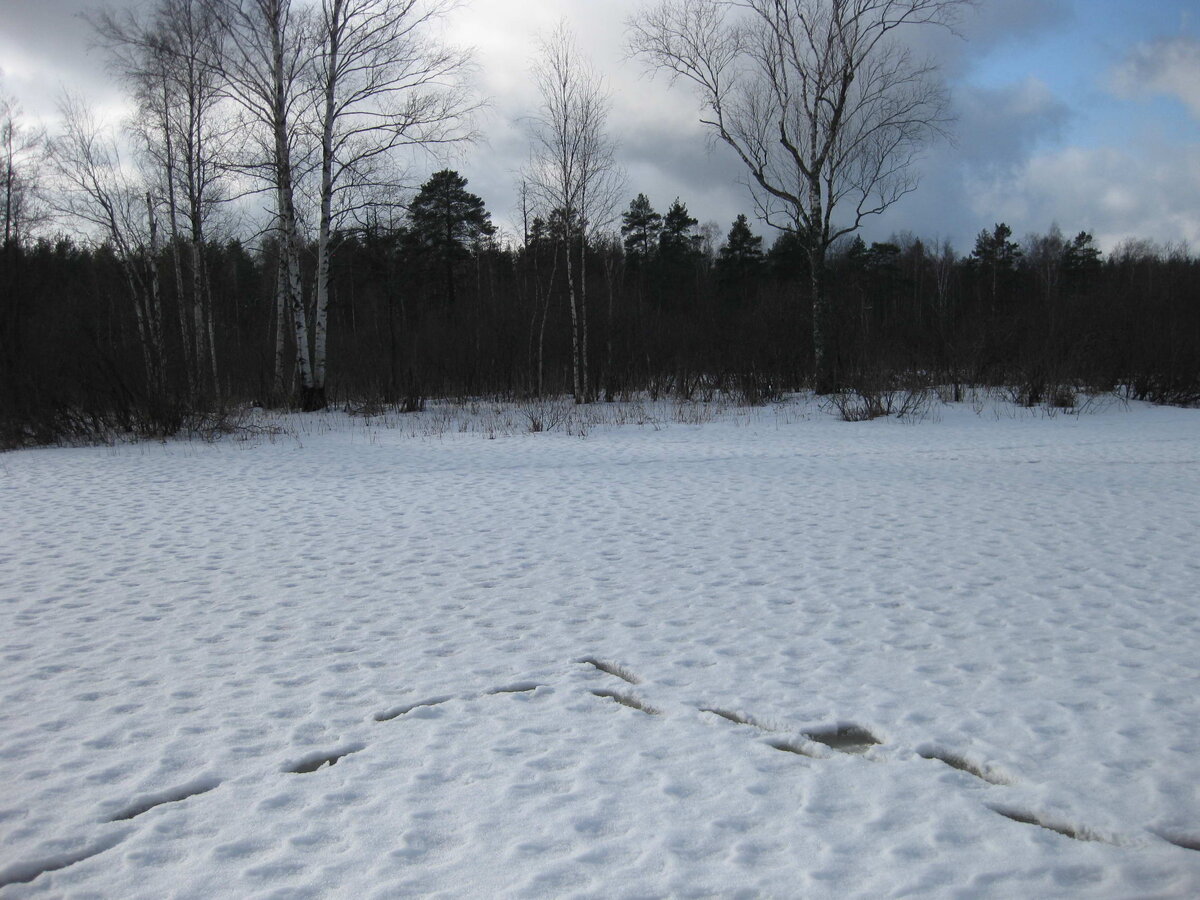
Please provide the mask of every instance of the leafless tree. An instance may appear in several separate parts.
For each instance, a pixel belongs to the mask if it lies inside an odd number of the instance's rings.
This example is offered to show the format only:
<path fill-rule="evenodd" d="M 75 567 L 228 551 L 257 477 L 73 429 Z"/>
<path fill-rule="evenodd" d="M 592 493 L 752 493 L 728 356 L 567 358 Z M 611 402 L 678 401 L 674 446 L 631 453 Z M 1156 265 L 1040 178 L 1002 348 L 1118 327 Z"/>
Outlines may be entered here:
<path fill-rule="evenodd" d="M 201 0 L 158 0 L 146 13 L 131 10 L 122 15 L 102 11 L 92 21 L 97 34 L 108 49 L 117 72 L 130 87 L 139 110 L 134 129 L 151 164 L 159 170 L 160 194 L 167 208 L 185 370 L 191 390 L 198 390 L 209 375 L 213 392 L 217 390 L 218 371 L 204 250 L 209 222 L 223 192 L 221 160 L 230 144 L 228 124 L 219 109 L 221 98 L 217 74 L 224 47 L 224 33 L 212 9 Z M 189 289 L 185 291 L 180 247 L 188 247 Z M 188 224 L 186 240 L 179 229 L 180 217 Z"/>
<path fill-rule="evenodd" d="M 21 110 L 16 101 L 0 96 L 0 205 L 0 213 L 3 217 L 3 236 L 0 248 L 12 242 L 19 242 L 45 217 L 39 192 L 40 182 L 39 177 L 45 143 L 45 133 L 40 129 L 28 126 L 22 120 Z"/>
<path fill-rule="evenodd" d="M 566 247 L 565 257 L 569 308 L 571 317 L 573 386 L 576 403 L 586 403 L 590 398 L 587 351 L 588 347 L 585 263 L 589 232 L 610 222 L 622 179 L 614 159 L 614 145 L 606 132 L 610 102 L 602 79 L 582 57 L 565 22 L 543 40 L 533 73 L 543 100 L 538 115 L 531 120 L 532 154 L 527 180 L 547 215 L 559 218 Z M 578 261 L 575 256 L 575 242 L 579 244 Z"/>
<path fill-rule="evenodd" d="M 117 139 L 99 126 L 84 100 L 68 95 L 60 101 L 61 132 L 50 144 L 51 169 L 56 179 L 55 203 L 59 212 L 83 227 L 89 235 L 109 245 L 121 267 L 132 298 L 148 388 L 153 396 L 161 398 L 164 384 L 162 304 L 159 294 L 156 257 L 157 225 L 151 194 L 121 159 Z"/>
<path fill-rule="evenodd" d="M 543 261 L 545 238 L 544 232 L 545 221 L 535 215 L 533 192 L 527 179 L 523 178 L 518 185 L 519 208 L 523 233 L 522 250 L 532 277 L 532 294 L 529 340 L 529 365 L 532 374 L 530 388 L 535 397 L 542 398 L 544 385 L 545 332 L 550 309 L 551 296 L 559 261 L 559 243 L 551 240 L 551 256 L 548 266 Z"/>
<path fill-rule="evenodd" d="M 611 402 L 615 400 L 617 377 L 614 368 L 614 355 L 615 301 L 618 285 L 623 281 L 625 256 L 623 252 L 621 235 L 619 231 L 609 231 L 598 235 L 597 245 L 604 269 L 607 299 L 606 310 L 606 330 L 605 355 L 600 381 L 603 386 L 605 402 Z"/>
<path fill-rule="evenodd" d="M 813 311 L 813 347 L 818 392 L 829 392 L 836 384 L 831 339 L 833 319 L 825 283 L 826 253 L 833 241 L 858 229 L 866 217 L 880 213 L 917 187 L 913 164 L 924 144 L 947 123 L 946 98 L 931 64 L 917 60 L 902 41 L 908 29 L 923 25 L 951 27 L 958 12 L 972 0 L 664 0 L 630 20 L 630 48 L 651 66 L 694 85 L 702 103 L 701 121 L 734 150 L 748 171 L 761 216 L 773 226 L 796 232 L 809 257 Z"/>
<path fill-rule="evenodd" d="M 257 129 L 260 156 L 245 162 L 242 169 L 258 175 L 268 184 L 275 197 L 275 219 L 279 242 L 284 290 L 278 298 L 277 321 L 281 327 L 287 317 L 293 332 L 302 409 L 317 409 L 322 401 L 315 382 L 301 269 L 301 237 L 296 205 L 298 141 L 304 136 L 303 118 L 310 101 L 305 78 L 311 64 L 311 24 L 293 0 L 205 0 L 205 4 L 227 35 L 226 52 L 217 60 L 221 92 L 240 107 L 250 127 Z M 277 343 L 274 393 L 280 399 L 287 393 L 282 366 L 283 346 Z"/>
<path fill-rule="evenodd" d="M 313 394 L 309 406 L 324 407 L 331 248 L 334 227 L 348 214 L 394 197 L 401 182 L 394 153 L 402 148 L 429 147 L 469 139 L 469 118 L 474 106 L 463 80 L 470 63 L 469 55 L 442 45 L 431 36 L 431 28 L 452 7 L 452 0 L 321 0 L 315 21 L 313 67 L 318 102 L 316 119 L 320 132 L 320 171 L 317 284 L 313 323 Z"/>

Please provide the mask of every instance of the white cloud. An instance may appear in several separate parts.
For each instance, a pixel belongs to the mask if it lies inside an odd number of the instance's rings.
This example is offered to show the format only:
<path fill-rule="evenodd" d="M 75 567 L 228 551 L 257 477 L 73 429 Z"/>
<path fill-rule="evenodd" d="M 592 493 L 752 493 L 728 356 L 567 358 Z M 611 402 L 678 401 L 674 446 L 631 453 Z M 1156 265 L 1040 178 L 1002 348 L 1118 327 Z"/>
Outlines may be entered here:
<path fill-rule="evenodd" d="M 1200 38 L 1181 36 L 1137 44 L 1124 62 L 1113 72 L 1112 83 L 1116 95 L 1127 98 L 1140 97 L 1152 94 L 1166 94 L 1179 99 L 1196 118 L 1200 120 Z"/>
<path fill-rule="evenodd" d="M 1183 240 L 1194 246 L 1200 245 L 1200 146 L 1155 151 L 1153 161 L 1113 148 L 1088 149 L 1073 147 L 1033 156 L 1012 179 L 976 182 L 969 193 L 973 207 L 980 216 L 1008 222 L 1016 230 L 1044 230 L 1055 221 L 1066 231 L 1089 230 L 1107 250 L 1126 237 L 1139 237 L 1167 243 Z"/>

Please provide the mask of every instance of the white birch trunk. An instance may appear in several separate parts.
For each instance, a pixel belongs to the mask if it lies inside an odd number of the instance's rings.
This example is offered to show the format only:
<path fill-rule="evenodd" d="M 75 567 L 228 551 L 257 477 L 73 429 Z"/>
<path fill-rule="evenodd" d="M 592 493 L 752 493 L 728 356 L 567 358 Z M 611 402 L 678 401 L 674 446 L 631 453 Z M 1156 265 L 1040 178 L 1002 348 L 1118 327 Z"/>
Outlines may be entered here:
<path fill-rule="evenodd" d="M 566 268 L 568 284 L 568 298 L 571 320 L 572 356 L 573 392 L 575 403 L 580 404 L 585 402 L 584 390 L 581 378 L 580 360 L 579 319 L 576 286 L 575 281 L 573 256 L 570 244 L 571 238 L 568 224 L 566 255 Z"/>
<path fill-rule="evenodd" d="M 283 37 L 276 7 L 276 18 L 271 24 L 273 99 L 272 119 L 276 174 L 277 207 L 282 240 L 281 250 L 286 263 L 288 304 L 291 312 L 296 351 L 296 369 L 302 392 L 302 405 L 307 407 L 313 386 L 307 317 L 303 294 L 298 235 L 293 194 L 293 175 L 289 143 L 287 105 L 288 100 L 285 82 Z"/>
<path fill-rule="evenodd" d="M 162 360 L 163 353 L 161 298 L 158 265 L 158 255 L 159 251 L 157 222 L 151 194 L 147 191 L 146 202 L 149 231 L 149 244 L 148 259 L 149 281 L 147 296 L 147 314 L 152 363 L 151 381 L 153 390 L 160 395 L 164 387 Z"/>
<path fill-rule="evenodd" d="M 333 0 L 325 27 L 326 46 L 324 95 L 323 99 L 320 210 L 316 302 L 314 318 L 313 403 L 318 409 L 325 406 L 325 388 L 327 349 L 329 291 L 331 252 L 333 177 L 334 154 L 333 142 L 336 113 L 336 92 L 342 22 L 343 0 Z"/>
<path fill-rule="evenodd" d="M 286 339 L 286 321 L 287 313 L 286 300 L 288 288 L 287 265 L 281 237 L 280 241 L 276 285 L 275 324 L 275 345 L 272 396 L 272 403 L 281 403 L 287 392 L 287 386 L 284 375 L 284 362 Z"/>
<path fill-rule="evenodd" d="M 586 230 L 581 230 L 580 241 L 580 311 L 581 333 L 580 341 L 581 369 L 581 378 L 585 403 L 590 402 L 591 394 L 589 383 L 588 346 L 587 301 L 587 270 L 586 261 L 587 245 Z"/>

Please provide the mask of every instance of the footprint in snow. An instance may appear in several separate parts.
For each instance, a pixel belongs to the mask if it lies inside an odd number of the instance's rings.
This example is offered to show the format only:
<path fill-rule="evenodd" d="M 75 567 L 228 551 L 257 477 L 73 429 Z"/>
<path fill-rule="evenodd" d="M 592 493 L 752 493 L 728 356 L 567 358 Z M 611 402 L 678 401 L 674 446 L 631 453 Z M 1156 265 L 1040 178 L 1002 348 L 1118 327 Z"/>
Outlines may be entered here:
<path fill-rule="evenodd" d="M 1200 852 L 1200 835 L 1194 834 L 1187 834 L 1171 831 L 1155 829 L 1151 831 L 1161 839 L 1178 847 L 1189 850 Z"/>
<path fill-rule="evenodd" d="M 0 889 L 11 885 L 30 883 L 42 875 L 61 870 L 96 856 L 116 846 L 130 834 L 132 829 L 124 829 L 74 851 L 67 851 L 27 863 L 17 863 L 0 868 Z"/>
<path fill-rule="evenodd" d="M 765 732 L 773 733 L 777 731 L 742 713 L 715 707 L 703 707 L 700 711 L 714 715 L 736 724 L 749 726 Z M 766 745 L 776 750 L 810 758 L 817 758 L 815 754 L 803 744 L 784 739 L 767 741 Z"/>
<path fill-rule="evenodd" d="M 430 707 L 440 705 L 454 698 L 449 696 L 436 697 L 392 708 L 375 714 L 374 718 L 375 722 L 386 722 L 407 714 L 419 708 Z"/>
<path fill-rule="evenodd" d="M 365 749 L 366 744 L 354 743 L 330 752 L 317 752 L 306 756 L 292 765 L 283 767 L 283 772 L 291 774 L 306 774 L 315 772 L 322 768 L 331 767 L 347 756 Z"/>
<path fill-rule="evenodd" d="M 215 789 L 221 782 L 215 778 L 201 778 L 167 790 L 144 795 L 134 800 L 110 816 L 106 821 L 113 822 L 130 820 L 164 804 L 179 802 Z"/>
<path fill-rule="evenodd" d="M 863 754 L 871 747 L 880 743 L 879 739 L 866 729 L 854 724 L 843 724 L 829 729 L 802 732 L 801 736 L 809 741 L 821 744 L 841 753 L 855 755 Z M 765 732 L 776 733 L 777 729 L 772 728 L 743 713 L 715 707 L 703 707 L 700 711 L 718 716 L 736 724 L 750 726 Z M 798 743 L 790 740 L 773 740 L 766 744 L 774 749 L 812 758 L 820 757 L 802 742 Z"/>
<path fill-rule="evenodd" d="M 606 690 L 591 690 L 592 695 L 602 698 L 612 700 L 619 704 L 642 712 L 649 715 L 660 715 L 661 711 L 646 704 L 632 694 Z"/>
<path fill-rule="evenodd" d="M 864 728 L 855 724 L 842 724 L 833 728 L 814 731 L 804 732 L 804 736 L 815 742 L 820 743 L 838 752 L 856 755 L 864 753 L 872 747 L 881 743 L 880 739 Z"/>
<path fill-rule="evenodd" d="M 621 679 L 632 685 L 640 684 L 642 679 L 627 668 L 619 664 L 589 656 L 577 660 L 578 664 L 589 665 L 601 672 Z"/>
<path fill-rule="evenodd" d="M 1049 820 L 1031 813 L 1009 807 L 989 804 L 988 808 L 1007 819 L 1023 824 L 1036 826 L 1078 841 L 1110 843 L 1115 843 L 1087 828 Z"/>
<path fill-rule="evenodd" d="M 487 691 L 487 695 L 491 696 L 505 694 L 512 694 L 533 692 L 544 685 L 534 682 L 519 682 L 514 684 L 497 688 Z"/>
<path fill-rule="evenodd" d="M 1013 785 L 1017 779 L 992 766 L 977 764 L 962 756 L 932 745 L 925 745 L 917 749 L 918 754 L 924 759 L 937 761 L 957 770 L 964 772 L 990 784 L 1000 786 Z"/>

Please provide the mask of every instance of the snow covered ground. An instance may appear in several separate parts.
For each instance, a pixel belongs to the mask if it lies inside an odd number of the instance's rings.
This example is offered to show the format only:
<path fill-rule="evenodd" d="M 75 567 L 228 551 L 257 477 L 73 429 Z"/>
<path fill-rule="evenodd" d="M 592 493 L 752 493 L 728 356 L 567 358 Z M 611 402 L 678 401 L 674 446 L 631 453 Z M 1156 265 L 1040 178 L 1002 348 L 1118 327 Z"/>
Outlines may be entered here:
<path fill-rule="evenodd" d="M 455 413 L 435 410 L 386 426 L 337 414 L 289 418 L 290 437 L 9 453 L 0 461 L 0 897 L 776 896 L 781 897 L 1194 897 L 1200 886 L 1200 411 L 1116 405 L 1081 416 L 945 407 L 923 423 L 844 423 L 799 402 L 756 410 L 637 409 L 579 434 L 446 426 Z"/>

